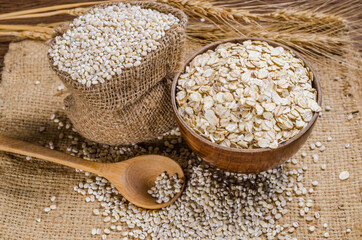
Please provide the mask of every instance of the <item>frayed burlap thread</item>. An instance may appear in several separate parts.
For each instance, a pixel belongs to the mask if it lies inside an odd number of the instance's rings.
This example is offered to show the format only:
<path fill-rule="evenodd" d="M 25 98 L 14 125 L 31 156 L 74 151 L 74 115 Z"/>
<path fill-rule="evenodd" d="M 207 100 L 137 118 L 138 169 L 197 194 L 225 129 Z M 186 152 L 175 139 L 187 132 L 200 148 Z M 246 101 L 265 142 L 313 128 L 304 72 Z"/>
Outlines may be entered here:
<path fill-rule="evenodd" d="M 120 75 L 116 75 L 110 80 L 105 81 L 105 83 L 101 84 L 92 85 L 88 87 L 71 78 L 69 74 L 63 71 L 59 71 L 57 67 L 53 65 L 53 59 L 49 56 L 49 60 L 53 69 L 58 75 L 65 85 L 77 100 L 82 101 L 96 110 L 94 111 L 119 109 L 133 103 L 146 94 L 159 82 L 169 74 L 177 69 L 183 57 L 183 46 L 185 39 L 185 30 L 187 22 L 187 17 L 183 11 L 165 4 L 154 2 L 130 2 L 131 5 L 135 5 L 144 8 L 156 10 L 162 13 L 168 14 L 172 14 L 180 20 L 178 24 L 171 27 L 159 41 L 159 44 L 156 50 L 152 51 L 145 57 L 141 61 L 140 66 L 124 69 Z M 96 5 L 95 7 L 100 7 L 110 5 L 115 3 Z"/>

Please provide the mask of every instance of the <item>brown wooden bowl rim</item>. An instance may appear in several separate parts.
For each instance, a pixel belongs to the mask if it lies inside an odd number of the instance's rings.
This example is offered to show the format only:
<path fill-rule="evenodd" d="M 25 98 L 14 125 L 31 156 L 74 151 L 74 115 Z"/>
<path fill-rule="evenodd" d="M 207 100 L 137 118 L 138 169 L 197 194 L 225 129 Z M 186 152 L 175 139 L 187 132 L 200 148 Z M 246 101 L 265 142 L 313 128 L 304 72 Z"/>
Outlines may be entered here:
<path fill-rule="evenodd" d="M 267 152 L 273 150 L 281 149 L 288 147 L 292 143 L 304 135 L 315 123 L 320 113 L 315 112 L 311 120 L 298 134 L 291 138 L 281 143 L 279 143 L 277 149 L 266 148 L 242 149 L 227 147 L 222 146 L 216 143 L 214 143 L 198 134 L 192 129 L 190 128 L 179 114 L 177 109 L 176 98 L 176 87 L 179 77 L 185 70 L 185 69 L 194 58 L 199 55 L 211 49 L 215 49 L 218 45 L 229 42 L 237 43 L 241 43 L 248 40 L 260 41 L 264 41 L 274 46 L 279 46 L 285 49 L 290 51 L 293 55 L 301 59 L 304 63 L 307 68 L 312 72 L 313 76 L 313 80 L 312 82 L 313 86 L 317 91 L 317 102 L 321 107 L 322 101 L 322 94 L 321 85 L 319 80 L 314 70 L 311 66 L 309 62 L 302 57 L 299 53 L 283 44 L 273 41 L 267 39 L 259 38 L 234 38 L 230 39 L 227 39 L 211 43 L 194 52 L 186 61 L 183 65 L 181 71 L 177 72 L 174 77 L 171 89 L 171 94 L 172 108 L 175 115 L 181 125 L 191 134 L 200 141 L 208 145 L 227 151 L 239 153 L 246 153 Z"/>

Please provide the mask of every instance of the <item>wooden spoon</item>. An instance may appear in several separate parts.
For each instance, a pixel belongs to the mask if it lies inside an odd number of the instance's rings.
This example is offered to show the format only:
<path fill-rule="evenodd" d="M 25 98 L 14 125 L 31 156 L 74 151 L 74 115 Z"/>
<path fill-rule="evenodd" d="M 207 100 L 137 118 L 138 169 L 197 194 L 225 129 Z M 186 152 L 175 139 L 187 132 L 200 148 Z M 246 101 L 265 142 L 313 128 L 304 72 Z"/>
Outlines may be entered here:
<path fill-rule="evenodd" d="M 40 146 L 16 139 L 0 135 L 0 150 L 8 152 L 16 153 L 41 159 L 79 169 L 101 175 L 109 180 L 126 199 L 137 206 L 148 209 L 158 209 L 167 206 L 176 200 L 180 196 L 185 184 L 185 179 L 183 171 L 179 164 L 175 161 L 167 157 L 159 155 L 145 155 L 136 157 L 117 163 L 100 163 L 86 160 Z M 184 183 L 180 192 L 175 195 L 169 202 L 160 204 L 156 203 L 156 199 L 146 192 L 154 185 L 155 178 L 165 171 L 171 176 L 177 173 L 179 178 L 183 179 Z"/>

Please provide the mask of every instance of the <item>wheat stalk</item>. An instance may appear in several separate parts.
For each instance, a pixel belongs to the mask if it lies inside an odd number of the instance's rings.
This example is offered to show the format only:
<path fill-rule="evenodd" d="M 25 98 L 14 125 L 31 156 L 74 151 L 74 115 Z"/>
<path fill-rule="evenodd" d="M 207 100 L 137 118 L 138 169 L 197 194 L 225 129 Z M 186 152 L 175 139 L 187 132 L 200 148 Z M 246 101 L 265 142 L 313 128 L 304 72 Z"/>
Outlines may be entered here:
<path fill-rule="evenodd" d="M 248 23 L 255 22 L 255 19 L 258 19 L 258 16 L 249 12 L 249 11 L 241 9 L 233 9 L 216 6 L 206 1 L 200 0 L 156 0 L 159 2 L 166 3 L 173 6 L 183 9 L 187 12 L 203 17 L 213 17 L 221 20 L 242 20 Z M 70 11 L 65 9 L 73 8 L 72 9 L 81 7 L 82 6 L 88 6 L 102 3 L 124 1 L 126 0 L 115 0 L 113 1 L 107 1 L 89 2 L 70 4 L 66 4 L 27 10 L 13 12 L 11 13 L 0 14 L 0 20 L 4 20 L 21 18 L 34 17 L 44 17 L 62 14 L 78 15 Z M 32 15 L 34 14 L 41 14 L 39 15 Z"/>
<path fill-rule="evenodd" d="M 328 31 L 333 34 L 339 31 L 345 27 L 345 25 L 342 18 L 329 14 L 315 13 L 309 10 L 297 10 L 287 9 L 279 10 L 269 13 L 254 14 L 242 7 L 228 8 L 220 6 L 215 6 L 214 3 L 200 0 L 157 0 L 157 1 L 169 4 L 182 9 L 190 15 L 208 19 L 221 29 L 224 29 L 224 25 L 237 31 L 244 26 L 240 21 L 241 20 L 245 23 L 252 23 L 258 25 L 258 21 L 263 21 L 267 22 L 271 21 L 275 23 L 276 30 L 289 28 L 292 31 L 304 29 L 309 32 L 318 31 Z M 66 14 L 78 16 L 88 9 L 78 7 L 83 6 L 92 5 L 96 3 L 113 2 L 111 1 L 100 1 L 98 2 L 91 2 L 72 4 L 67 4 L 35 9 L 13 12 L 15 13 L 0 14 L 0 19 L 16 19 L 21 18 L 44 17 L 62 14 Z M 258 11 L 264 11 L 266 5 L 258 5 Z M 284 23 L 288 20 L 288 24 Z"/>
<path fill-rule="evenodd" d="M 20 19 L 35 18 L 44 17 L 48 17 L 63 14 L 65 14 L 73 16 L 79 16 L 83 14 L 88 8 L 76 8 L 72 9 L 65 9 L 47 12 L 39 13 L 26 14 L 10 16 L 6 17 L 0 17 L 0 20 L 5 20 Z"/>
<path fill-rule="evenodd" d="M 6 25 L 0 24 L 0 30 L 4 30 L 21 31 L 30 31 L 46 33 L 51 34 L 53 31 L 53 29 L 48 27 L 37 26 L 27 25 Z"/>
<path fill-rule="evenodd" d="M 11 37 L 15 37 L 16 40 L 30 39 L 39 40 L 47 40 L 51 38 L 53 36 L 50 34 L 44 33 L 44 32 L 26 31 L 20 31 L 22 32 L 14 31 L 5 31 L 7 32 L 0 31 L 0 36 Z"/>
<path fill-rule="evenodd" d="M 47 7 L 38 8 L 25 10 L 12 12 L 3 14 L 0 14 L 0 20 L 5 20 L 10 19 L 15 16 L 18 16 L 30 14 L 37 14 L 46 12 L 59 10 L 66 9 L 72 9 L 83 6 L 88 6 L 98 4 L 104 2 L 112 2 L 110 1 L 100 1 L 96 2 L 90 2 L 78 3 L 68 4 L 58 5 Z"/>
<path fill-rule="evenodd" d="M 259 18 L 258 15 L 250 13 L 248 10 L 240 9 L 225 8 L 220 6 L 216 6 L 208 1 L 198 0 L 156 0 L 159 2 L 166 3 L 170 5 L 174 6 L 201 17 L 215 18 L 224 21 L 230 21 L 241 20 L 247 23 L 256 23 L 255 19 L 256 20 Z"/>
<path fill-rule="evenodd" d="M 310 57 L 317 58 L 324 56 L 338 58 L 344 45 L 352 43 L 350 36 L 351 26 L 356 25 L 362 20 L 345 21 L 342 15 L 347 13 L 353 6 L 347 5 L 356 2 L 355 0 L 347 0 L 348 4 L 337 2 L 333 7 L 325 8 L 323 0 L 317 0 L 313 3 L 306 1 L 297 4 L 283 3 L 268 5 L 255 0 L 255 5 L 245 7 L 244 2 L 236 1 L 224 1 L 218 2 L 199 0 L 153 0 L 171 5 L 185 11 L 190 18 L 187 28 L 188 37 L 194 40 L 205 42 L 234 37 L 244 36 L 265 38 L 277 41 L 294 48 Z M 96 2 L 90 2 L 60 5 L 14 12 L 12 13 L 0 14 L 0 20 L 52 16 L 62 14 L 77 16 L 83 13 L 92 5 L 102 3 L 116 1 L 100 1 Z M 40 24 L 33 28 L 23 25 L 23 29 L 7 25 L 7 29 L 0 29 L 1 35 L 8 34 L 15 36 L 42 39 L 51 38 L 51 33 L 60 23 L 53 24 Z M 200 23 L 199 18 L 207 19 L 206 23 Z M 317 11 L 318 7 L 324 10 Z M 233 8 L 224 6 L 234 6 Z"/>
<path fill-rule="evenodd" d="M 326 57 L 339 59 L 339 57 L 343 52 L 344 47 L 354 42 L 345 36 L 332 36 L 323 34 L 315 33 L 296 32 L 292 33 L 288 32 L 276 32 L 272 29 L 269 28 L 257 29 L 250 27 L 249 29 L 245 29 L 244 36 L 250 37 L 263 38 L 276 41 L 286 45 L 298 51 L 308 58 L 311 59 L 318 59 L 322 57 Z M 200 26 L 199 24 L 195 24 L 195 26 L 190 26 L 187 31 L 188 37 L 202 43 L 206 43 L 224 39 L 240 37 L 239 33 L 230 30 L 225 32 L 210 24 Z"/>
<path fill-rule="evenodd" d="M 305 10 L 301 11 L 298 11 L 294 9 L 281 9 L 272 12 L 265 15 L 273 18 L 277 20 L 299 22 L 308 23 L 312 22 L 313 23 L 319 23 L 324 24 L 326 23 L 339 24 L 344 22 L 344 19 L 342 17 L 334 15 L 320 13 L 318 12 L 313 12 Z"/>
<path fill-rule="evenodd" d="M 299 31 L 307 32 L 311 33 L 322 32 L 326 34 L 331 34 L 344 33 L 348 28 L 348 24 L 342 17 L 334 15 L 321 13 L 317 13 L 305 10 L 304 11 L 300 11 L 293 9 L 283 9 L 281 10 L 277 10 L 264 16 L 271 18 L 270 23 L 275 27 L 276 31 L 280 30 Z"/>

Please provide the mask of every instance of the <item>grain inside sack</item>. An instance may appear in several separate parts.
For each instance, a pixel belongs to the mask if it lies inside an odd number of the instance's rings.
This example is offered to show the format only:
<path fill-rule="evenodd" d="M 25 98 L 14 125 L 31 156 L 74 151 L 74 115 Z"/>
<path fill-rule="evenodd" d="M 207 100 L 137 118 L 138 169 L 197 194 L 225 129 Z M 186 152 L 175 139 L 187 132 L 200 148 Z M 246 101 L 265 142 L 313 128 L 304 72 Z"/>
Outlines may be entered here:
<path fill-rule="evenodd" d="M 52 67 L 69 90 L 72 95 L 66 101 L 66 113 L 74 125 L 84 137 L 97 142 L 109 144 L 126 144 L 149 140 L 170 129 L 175 125 L 173 119 L 169 118 L 171 107 L 166 100 L 169 96 L 166 78 L 177 69 L 182 58 L 183 46 L 187 17 L 182 11 L 162 3 L 137 2 L 127 3 L 102 4 L 92 8 L 72 22 L 63 34 L 54 38 L 48 53 L 48 57 Z M 158 117 L 167 119 L 164 124 L 157 123 L 155 114 L 164 114 Z M 140 116 L 140 112 L 150 112 L 148 115 Z M 144 129 L 143 134 L 137 134 Z"/>

